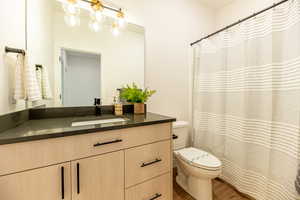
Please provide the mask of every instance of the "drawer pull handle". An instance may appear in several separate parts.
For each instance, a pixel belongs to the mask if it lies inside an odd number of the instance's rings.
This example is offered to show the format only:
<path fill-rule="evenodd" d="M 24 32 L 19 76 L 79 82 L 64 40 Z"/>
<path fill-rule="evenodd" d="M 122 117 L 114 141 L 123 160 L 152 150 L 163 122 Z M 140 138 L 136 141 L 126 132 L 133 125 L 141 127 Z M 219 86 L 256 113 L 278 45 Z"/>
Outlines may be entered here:
<path fill-rule="evenodd" d="M 64 199 L 65 195 L 65 191 L 64 176 L 64 167 L 61 167 L 61 185 L 62 199 Z"/>
<path fill-rule="evenodd" d="M 151 165 L 162 161 L 162 159 L 160 159 L 156 158 L 155 160 L 147 163 L 142 163 L 141 167 L 145 167 Z"/>
<path fill-rule="evenodd" d="M 120 139 L 117 139 L 117 140 L 106 142 L 94 144 L 94 147 L 106 145 L 116 143 L 122 142 L 124 140 Z"/>
<path fill-rule="evenodd" d="M 178 139 L 178 136 L 174 134 L 172 136 L 173 140 Z"/>
<path fill-rule="evenodd" d="M 148 200 L 154 200 L 161 197 L 162 195 L 163 194 L 156 193 L 154 197 L 153 197 Z"/>

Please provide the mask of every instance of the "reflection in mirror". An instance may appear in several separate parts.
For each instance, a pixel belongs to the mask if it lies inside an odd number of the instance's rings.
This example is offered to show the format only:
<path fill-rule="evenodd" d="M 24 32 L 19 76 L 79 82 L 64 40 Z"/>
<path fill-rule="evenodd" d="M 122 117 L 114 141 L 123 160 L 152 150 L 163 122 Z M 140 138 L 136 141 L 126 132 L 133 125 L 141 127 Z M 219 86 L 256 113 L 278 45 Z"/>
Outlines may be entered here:
<path fill-rule="evenodd" d="M 80 14 L 76 16 L 78 21 L 74 21 L 70 16 L 66 16 L 61 2 L 56 0 L 29 0 L 27 7 L 27 30 L 28 60 L 30 65 L 41 65 L 48 76 L 50 88 L 53 95 L 52 99 L 45 101 L 48 106 L 92 106 L 95 98 L 101 98 L 103 104 L 112 104 L 113 97 L 119 94 L 117 89 L 129 83 L 136 82 L 139 86 L 144 87 L 144 28 L 133 24 L 129 23 L 122 29 L 116 29 L 114 19 L 107 16 L 98 23 L 93 23 L 89 10 L 80 9 Z M 70 26 L 72 24 L 77 26 Z"/>

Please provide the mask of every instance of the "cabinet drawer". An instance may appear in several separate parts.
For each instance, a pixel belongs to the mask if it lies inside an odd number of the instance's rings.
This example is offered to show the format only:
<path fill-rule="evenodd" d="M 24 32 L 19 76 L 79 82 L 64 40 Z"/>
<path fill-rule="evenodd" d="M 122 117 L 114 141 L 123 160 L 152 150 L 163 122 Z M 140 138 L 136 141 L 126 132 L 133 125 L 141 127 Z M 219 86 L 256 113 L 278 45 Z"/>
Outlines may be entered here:
<path fill-rule="evenodd" d="M 145 145 L 143 144 L 148 144 L 164 140 L 171 139 L 171 123 L 164 123 L 160 124 L 152 125 L 138 127 L 134 128 L 130 128 L 122 130 L 123 131 L 126 148 L 130 148 L 136 146 Z M 139 116 L 138 114 L 137 117 L 144 117 L 143 115 Z"/>
<path fill-rule="evenodd" d="M 171 157 L 171 152 L 170 154 L 171 146 L 171 140 L 155 143 L 147 145 L 126 150 L 125 153 L 125 182 L 126 188 L 140 183 L 147 180 L 165 173 L 170 171 Z"/>
<path fill-rule="evenodd" d="M 73 150 L 74 158 L 75 159 L 81 158 L 82 156 L 86 157 L 87 156 L 97 155 L 106 153 L 120 150 L 125 148 L 125 139 L 123 138 L 123 134 L 122 130 L 116 130 L 114 131 L 108 131 L 91 134 L 83 135 L 79 136 L 82 138 L 77 138 L 75 139 L 73 144 L 74 148 Z"/>
<path fill-rule="evenodd" d="M 153 199 L 162 200 L 171 200 L 171 189 L 172 185 L 171 180 L 171 175 L 172 174 L 168 173 L 166 174 L 161 176 L 141 184 L 130 188 L 125 191 L 125 200 L 155 200 Z"/>
<path fill-rule="evenodd" d="M 114 131 L 109 131 L 73 136 L 51 139 L 36 141 L 4 145 L 0 145 L 0 157 L 5 158 L 0 160 L 0 175 L 3 175 L 36 168 L 55 164 L 77 159 L 119 150 L 124 148 L 124 140 L 122 137 L 122 130 L 118 130 Z"/>

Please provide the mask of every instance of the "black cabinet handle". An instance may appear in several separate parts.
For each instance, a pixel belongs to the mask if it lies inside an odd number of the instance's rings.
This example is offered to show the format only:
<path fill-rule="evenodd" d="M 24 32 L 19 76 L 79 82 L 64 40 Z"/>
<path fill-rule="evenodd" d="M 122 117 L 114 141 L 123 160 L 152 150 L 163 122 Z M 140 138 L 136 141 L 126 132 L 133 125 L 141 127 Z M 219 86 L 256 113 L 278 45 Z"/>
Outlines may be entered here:
<path fill-rule="evenodd" d="M 147 163 L 142 163 L 141 167 L 145 167 L 150 165 L 163 161 L 160 159 L 156 158 L 155 160 Z"/>
<path fill-rule="evenodd" d="M 64 189 L 65 191 L 64 178 L 64 167 L 61 167 L 61 185 L 62 199 L 64 199 L 64 195 L 65 196 L 64 194 L 65 192 Z"/>
<path fill-rule="evenodd" d="M 172 136 L 173 140 L 178 139 L 178 136 L 174 134 Z"/>
<path fill-rule="evenodd" d="M 94 144 L 94 147 L 101 146 L 114 143 L 118 143 L 124 141 L 121 139 L 117 139 L 117 140 L 106 142 Z"/>
<path fill-rule="evenodd" d="M 77 194 L 81 193 L 80 192 L 80 167 L 78 162 L 76 166 L 77 174 Z"/>
<path fill-rule="evenodd" d="M 154 200 L 162 196 L 162 194 L 156 193 L 154 197 L 153 197 L 148 200 Z"/>

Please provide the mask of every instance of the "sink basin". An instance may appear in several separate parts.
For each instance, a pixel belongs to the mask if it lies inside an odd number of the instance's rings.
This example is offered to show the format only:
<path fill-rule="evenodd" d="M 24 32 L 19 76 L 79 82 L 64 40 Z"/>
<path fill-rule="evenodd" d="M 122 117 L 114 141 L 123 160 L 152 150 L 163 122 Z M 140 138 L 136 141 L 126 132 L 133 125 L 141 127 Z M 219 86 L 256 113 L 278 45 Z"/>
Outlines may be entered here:
<path fill-rule="evenodd" d="M 72 122 L 72 127 L 80 126 L 95 125 L 100 124 L 115 123 L 120 122 L 124 122 L 127 120 L 123 118 L 114 118 L 112 119 L 106 119 L 98 120 L 86 121 L 76 122 Z"/>

